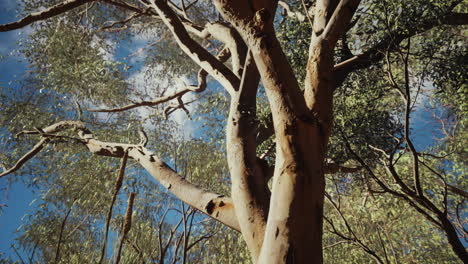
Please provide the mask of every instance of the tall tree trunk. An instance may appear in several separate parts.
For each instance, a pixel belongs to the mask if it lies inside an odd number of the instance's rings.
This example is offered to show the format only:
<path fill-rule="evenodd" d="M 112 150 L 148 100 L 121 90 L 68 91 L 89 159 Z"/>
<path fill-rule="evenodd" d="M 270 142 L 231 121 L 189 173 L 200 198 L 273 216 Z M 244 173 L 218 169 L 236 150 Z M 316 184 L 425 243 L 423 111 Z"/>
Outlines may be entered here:
<path fill-rule="evenodd" d="M 353 1 L 320 0 L 317 4 L 318 10 L 315 16 L 314 27 L 308 60 L 305 94 L 301 91 L 293 71 L 276 37 L 273 25 L 273 20 L 276 8 L 276 1 L 223 1 L 219 0 L 214 2 L 225 19 L 235 26 L 251 51 L 261 77 L 269 101 L 273 119 L 276 143 L 276 157 L 272 191 L 264 237 L 257 263 L 323 263 L 322 240 L 323 207 L 325 183 L 324 176 L 324 162 L 333 119 L 332 108 L 332 94 L 334 89 L 333 76 L 333 50 L 339 36 L 343 33 L 359 2 Z M 257 258 L 257 251 L 250 248 L 254 262 Z M 237 214 L 240 223 L 243 216 Z M 239 201 L 235 201 L 236 207 Z"/>

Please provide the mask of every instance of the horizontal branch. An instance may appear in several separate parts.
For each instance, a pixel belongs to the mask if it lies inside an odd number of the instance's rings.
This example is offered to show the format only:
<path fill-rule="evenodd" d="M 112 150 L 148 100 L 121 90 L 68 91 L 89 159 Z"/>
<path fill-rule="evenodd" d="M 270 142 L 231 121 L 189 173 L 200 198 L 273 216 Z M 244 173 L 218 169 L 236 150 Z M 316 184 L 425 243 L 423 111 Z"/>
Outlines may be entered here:
<path fill-rule="evenodd" d="M 19 20 L 15 22 L 0 25 L 0 32 L 4 32 L 13 30 L 21 28 L 38 21 L 44 20 L 63 13 L 87 3 L 95 1 L 96 0 L 69 0 L 53 6 L 49 8 L 42 11 L 32 13 Z"/>
<path fill-rule="evenodd" d="M 179 90 L 170 95 L 159 97 L 150 101 L 145 101 L 137 102 L 120 107 L 107 109 L 90 109 L 87 111 L 92 112 L 119 112 L 128 110 L 139 107 L 146 106 L 154 106 L 159 104 L 164 103 L 181 96 L 193 90 L 189 88 L 185 88 L 180 90 Z"/>
<path fill-rule="evenodd" d="M 198 85 L 186 85 L 186 87 L 177 91 L 170 95 L 159 97 L 150 101 L 143 101 L 130 104 L 122 107 L 107 109 L 89 109 L 88 112 L 119 112 L 129 110 L 137 107 L 148 106 L 154 106 L 159 104 L 164 103 L 177 98 L 181 98 L 185 94 L 192 91 L 198 93 L 205 91 L 207 87 L 207 76 L 208 74 L 206 70 L 200 69 L 197 76 Z M 218 54 L 217 58 L 223 62 L 228 59 L 230 55 L 228 49 L 224 49 Z"/>
<path fill-rule="evenodd" d="M 353 173 L 358 172 L 363 169 L 360 167 L 348 167 L 344 166 L 334 163 L 327 163 L 324 167 L 324 173 L 327 174 L 334 174 L 339 172 L 346 173 Z"/>
<path fill-rule="evenodd" d="M 439 185 L 444 186 L 446 186 L 448 190 L 465 198 L 466 199 L 468 199 L 468 192 L 453 185 L 446 183 L 445 183 L 441 180 L 440 179 L 436 179 L 436 181 Z"/>
<path fill-rule="evenodd" d="M 468 25 L 468 13 L 459 13 L 453 12 L 448 16 L 447 16 L 444 22 L 445 24 L 450 25 Z"/>
<path fill-rule="evenodd" d="M 90 131 L 86 129 L 85 124 L 79 121 L 62 121 L 45 128 L 34 131 L 26 131 L 19 134 L 47 134 L 25 155 L 19 160 L 14 167 L 5 171 L 0 174 L 1 177 L 14 172 L 41 151 L 44 145 L 51 136 L 59 136 L 52 134 L 68 129 L 73 128 L 78 130 L 78 137 L 75 139 L 85 146 L 91 153 L 102 156 L 123 158 L 128 151 L 128 157 L 133 159 L 139 163 L 148 173 L 177 197 L 177 198 L 218 221 L 238 231 L 240 230 L 239 224 L 236 217 L 233 203 L 231 198 L 207 191 L 189 182 L 183 177 L 176 172 L 154 154 L 143 146 L 143 144 L 131 144 L 107 142 L 103 142 L 95 139 Z"/>

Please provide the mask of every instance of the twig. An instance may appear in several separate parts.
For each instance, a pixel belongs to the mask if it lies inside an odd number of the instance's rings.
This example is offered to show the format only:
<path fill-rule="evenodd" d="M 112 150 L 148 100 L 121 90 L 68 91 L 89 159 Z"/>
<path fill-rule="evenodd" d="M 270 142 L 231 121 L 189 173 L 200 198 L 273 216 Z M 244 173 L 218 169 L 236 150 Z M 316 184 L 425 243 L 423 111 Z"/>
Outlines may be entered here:
<path fill-rule="evenodd" d="M 136 194 L 133 192 L 131 192 L 128 199 L 127 208 L 125 216 L 124 223 L 122 229 L 122 234 L 116 258 L 116 260 L 115 264 L 119 264 L 120 261 L 122 248 L 126 237 L 128 233 L 131 228 L 131 224 L 133 208 L 134 200 Z"/>
<path fill-rule="evenodd" d="M 125 151 L 121 164 L 114 188 L 114 192 L 110 206 L 106 217 L 105 232 L 103 244 L 101 250 L 101 255 L 99 260 L 98 263 L 101 264 L 105 256 L 106 249 L 108 237 L 108 233 L 110 224 L 110 220 L 112 216 L 112 212 L 113 208 L 115 202 L 119 191 L 122 185 L 126 165 L 128 157 L 128 151 Z"/>

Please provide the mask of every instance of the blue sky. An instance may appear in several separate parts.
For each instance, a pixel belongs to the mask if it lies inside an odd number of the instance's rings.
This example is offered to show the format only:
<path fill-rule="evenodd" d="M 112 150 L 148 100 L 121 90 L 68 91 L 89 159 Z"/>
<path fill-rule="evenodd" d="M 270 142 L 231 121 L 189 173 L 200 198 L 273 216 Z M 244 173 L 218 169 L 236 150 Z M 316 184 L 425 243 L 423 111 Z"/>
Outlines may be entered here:
<path fill-rule="evenodd" d="M 4 252 L 8 256 L 14 257 L 14 253 L 10 247 L 16 228 L 21 225 L 23 216 L 33 209 L 34 204 L 30 205 L 31 201 L 35 198 L 33 194 L 20 180 L 9 187 L 7 200 L 4 197 L 4 191 L 0 191 L 0 203 L 6 203 L 8 207 L 4 207 L 0 215 L 0 252 Z M 19 85 L 14 81 L 24 75 L 27 69 L 27 66 L 20 56 L 14 52 L 16 41 L 21 37 L 28 34 L 30 27 L 10 32 L 0 33 L 0 54 L 3 57 L 0 61 L 0 85 L 12 87 L 19 89 Z M 433 113 L 425 108 L 418 108 L 413 114 L 413 123 L 414 125 L 413 138 L 417 147 L 421 149 L 433 143 L 435 138 L 440 138 L 441 134 L 436 132 L 437 122 L 433 117 Z M 10 22 L 17 19 L 15 5 L 17 1 L 9 0 L 0 0 L 0 24 Z M 148 43 L 148 39 L 143 38 L 141 39 L 136 39 L 130 51 L 125 45 L 129 43 L 119 43 L 116 47 L 114 56 L 118 59 L 122 59 L 132 52 L 144 46 Z M 183 112 L 179 111 L 175 118 L 179 118 L 183 122 L 192 122 L 187 120 Z M 142 67 L 136 67 L 133 77 L 137 83 L 141 71 L 137 71 Z M 0 180 L 0 188 L 7 187 L 8 181 L 4 178 Z"/>
<path fill-rule="evenodd" d="M 7 193 L 3 190 L 0 191 L 0 203 L 4 203 L 7 205 L 0 213 L 0 226 L 2 230 L 0 233 L 0 252 L 4 252 L 8 256 L 14 256 L 14 252 L 10 249 L 10 243 L 14 237 L 14 232 L 18 226 L 20 226 L 24 215 L 33 208 L 30 204 L 34 197 L 31 191 L 20 181 L 9 185 L 8 179 L 0 179 L 0 188 L 8 188 Z M 14 52 L 16 41 L 30 30 L 29 28 L 19 30 L 0 33 L 0 54 L 2 58 L 0 61 L 0 86 L 8 86 L 12 87 L 18 86 L 14 81 L 26 72 L 27 66 Z M 13 21 L 16 17 L 15 1 L 3 0 L 0 3 L 0 24 L 2 24 Z"/>
<path fill-rule="evenodd" d="M 7 204 L 0 213 L 0 253 L 5 253 L 4 257 L 10 257 L 17 260 L 16 254 L 10 246 L 15 236 L 15 231 L 23 222 L 23 217 L 27 214 L 34 212 L 34 205 L 33 200 L 40 197 L 35 194 L 20 180 L 10 185 L 7 179 L 10 175 L 5 178 L 0 179 L 0 204 Z M 16 42 L 22 37 L 31 32 L 31 26 L 18 30 L 0 33 L 0 86 L 16 89 L 20 89 L 19 84 L 15 80 L 19 79 L 26 74 L 28 67 L 22 55 L 15 52 Z M 132 64 L 132 72 L 129 73 L 129 77 L 134 85 L 148 85 L 144 79 L 145 70 L 142 66 L 145 54 L 144 48 L 150 40 L 149 36 L 139 36 L 130 42 L 111 43 L 114 47 L 112 54 L 108 54 L 111 59 L 122 60 Z M 18 19 L 16 9 L 16 1 L 10 0 L 0 0 L 0 24 L 8 23 Z M 176 121 L 182 124 L 192 127 L 191 122 L 182 111 L 178 111 L 171 117 Z M 111 242 L 115 237 L 115 233 L 111 231 L 109 239 Z M 142 51 L 133 56 L 129 56 L 137 51 Z M 112 243 L 108 242 L 108 248 L 112 247 Z M 150 177 L 145 172 L 143 177 Z M 145 112 L 142 108 L 140 113 L 144 114 Z M 118 213 L 116 208 L 114 214 Z M 21 177 L 21 174 L 14 177 Z"/>

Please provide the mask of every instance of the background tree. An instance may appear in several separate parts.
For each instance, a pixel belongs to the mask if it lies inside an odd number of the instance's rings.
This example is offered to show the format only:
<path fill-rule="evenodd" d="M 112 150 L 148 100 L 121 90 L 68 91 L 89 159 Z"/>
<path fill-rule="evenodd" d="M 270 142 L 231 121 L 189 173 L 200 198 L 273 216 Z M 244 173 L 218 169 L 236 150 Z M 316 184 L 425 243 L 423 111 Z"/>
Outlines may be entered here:
<path fill-rule="evenodd" d="M 149 262 L 211 262 L 204 255 L 200 243 L 218 234 L 219 226 L 210 224 L 192 230 L 193 222 L 203 218 L 183 204 L 177 209 L 160 210 L 162 187 L 193 208 L 242 233 L 253 263 L 322 263 L 322 241 L 327 260 L 333 263 L 336 254 L 342 260 L 385 263 L 428 260 L 426 251 L 414 255 L 408 250 L 429 241 L 427 248 L 442 249 L 447 253 L 433 261 L 468 260 L 462 239 L 466 236 L 464 214 L 466 193 L 463 189 L 464 104 L 455 108 L 466 93 L 465 47 L 463 40 L 466 6 L 462 1 L 318 1 L 311 3 L 260 1 L 169 2 L 163 1 L 71 1 L 53 3 L 38 13 L 29 13 L 43 6 L 42 1 L 24 2 L 25 18 L 0 26 L 2 32 L 33 24 L 35 31 L 19 46 L 32 67 L 32 74 L 21 82 L 22 96 L 17 89 L 4 88 L 2 92 L 4 141 L 2 152 L 9 153 L 1 177 L 21 169 L 24 175 L 33 174 L 32 181 L 43 194 L 43 202 L 19 238 L 19 244 L 42 261 L 61 261 L 59 252 L 65 250 L 78 262 L 96 259 L 103 241 L 101 229 L 109 211 L 99 203 L 110 205 L 115 190 L 116 161 L 88 154 L 131 159 L 123 187 L 125 192 L 138 193 L 133 209 L 131 233 L 120 235 L 124 251 L 108 257 Z M 434 106 L 441 110 L 446 137 L 435 148 L 422 151 L 414 142 L 412 114 L 425 85 L 440 90 L 431 94 Z M 121 43 L 115 49 L 131 45 L 129 39 L 150 35 L 153 42 L 130 56 L 146 51 L 144 64 L 127 65 L 121 53 L 110 57 L 114 43 Z M 177 129 L 168 117 L 181 110 L 200 120 L 199 140 L 186 141 L 187 133 L 181 131 L 182 139 L 173 138 Z M 225 251 L 243 246 L 235 243 L 207 247 L 217 252 L 215 262 L 239 263 L 244 255 L 231 256 Z M 408 234 L 388 235 L 397 227 L 416 228 L 414 241 L 400 239 Z M 130 217 L 120 216 L 111 221 L 112 231 L 119 232 Z M 130 66 L 146 70 L 142 85 L 130 77 L 132 70 Z M 418 229 L 402 219 L 412 219 L 422 215 L 427 221 Z M 138 127 L 144 127 L 151 139 L 142 133 L 139 144 L 114 142 L 136 142 Z M 137 163 L 161 185 L 141 177 Z M 196 85 L 181 84 L 175 91 L 176 78 L 185 77 L 180 83 L 196 81 Z M 87 245 L 86 255 L 75 249 L 80 244 Z M 167 223 L 165 212 L 178 211 Z M 357 249 L 351 254 L 336 253 L 350 248 Z M 65 160 L 72 164 L 65 166 L 52 166 Z M 328 233 L 322 237 L 323 218 Z M 123 215 L 127 204 L 117 205 Z M 213 85 L 208 75 L 222 85 Z M 118 201 L 126 201 L 126 195 L 121 194 Z M 97 140 L 91 131 L 106 141 Z M 34 156 L 29 166 L 22 166 Z"/>

